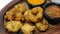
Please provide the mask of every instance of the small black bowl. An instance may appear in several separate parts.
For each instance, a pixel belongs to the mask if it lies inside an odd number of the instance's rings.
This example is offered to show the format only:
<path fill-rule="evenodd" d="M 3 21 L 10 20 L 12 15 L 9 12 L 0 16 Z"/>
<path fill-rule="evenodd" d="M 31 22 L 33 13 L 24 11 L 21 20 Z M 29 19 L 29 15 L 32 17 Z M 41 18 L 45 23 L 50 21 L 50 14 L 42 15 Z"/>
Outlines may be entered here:
<path fill-rule="evenodd" d="M 43 14 L 46 19 L 50 24 L 55 25 L 59 23 L 60 22 L 60 18 L 53 18 L 47 15 L 45 9 L 46 11 L 46 8 L 52 5 L 56 5 L 56 6 L 60 7 L 60 4 L 50 3 L 49 4 L 45 4 L 44 6 L 44 10 Z"/>
<path fill-rule="evenodd" d="M 43 4 L 37 5 L 35 5 L 35 6 L 27 2 L 29 1 L 25 0 L 28 5 L 30 9 L 38 6 L 43 7 L 43 6 L 46 2 L 46 0 L 45 0 Z"/>

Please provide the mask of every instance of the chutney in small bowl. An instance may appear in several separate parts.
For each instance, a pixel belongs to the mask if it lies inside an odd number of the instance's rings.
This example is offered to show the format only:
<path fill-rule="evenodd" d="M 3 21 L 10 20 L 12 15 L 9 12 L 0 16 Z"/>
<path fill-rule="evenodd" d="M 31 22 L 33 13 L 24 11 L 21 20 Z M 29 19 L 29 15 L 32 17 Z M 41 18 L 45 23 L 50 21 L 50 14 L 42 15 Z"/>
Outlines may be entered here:
<path fill-rule="evenodd" d="M 50 4 L 46 4 L 45 7 L 44 15 L 51 25 L 52 24 L 57 24 L 57 22 L 60 22 L 60 5 L 58 4 L 52 3 L 48 3 Z"/>
<path fill-rule="evenodd" d="M 46 0 L 26 0 L 26 1 L 30 8 L 33 8 L 37 6 L 41 6 L 42 7 L 46 2 Z"/>

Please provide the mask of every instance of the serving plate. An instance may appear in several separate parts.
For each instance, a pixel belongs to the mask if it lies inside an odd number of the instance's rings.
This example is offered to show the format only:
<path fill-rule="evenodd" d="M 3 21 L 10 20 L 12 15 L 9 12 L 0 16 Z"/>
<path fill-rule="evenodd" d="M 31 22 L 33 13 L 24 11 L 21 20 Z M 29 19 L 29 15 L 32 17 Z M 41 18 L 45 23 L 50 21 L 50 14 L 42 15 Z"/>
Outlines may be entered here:
<path fill-rule="evenodd" d="M 15 33 L 7 32 L 6 33 L 6 29 L 4 27 L 4 16 L 5 12 L 11 8 L 15 5 L 24 1 L 25 0 L 13 0 L 13 1 L 6 5 L 0 12 L 0 34 L 23 34 L 20 32 Z M 41 31 L 36 30 L 34 34 L 53 34 L 57 32 L 60 33 L 60 25 L 59 24 L 57 25 L 52 26 L 51 24 L 48 30 L 44 32 L 39 32 Z M 46 1 L 49 3 L 48 1 L 50 0 Z"/>

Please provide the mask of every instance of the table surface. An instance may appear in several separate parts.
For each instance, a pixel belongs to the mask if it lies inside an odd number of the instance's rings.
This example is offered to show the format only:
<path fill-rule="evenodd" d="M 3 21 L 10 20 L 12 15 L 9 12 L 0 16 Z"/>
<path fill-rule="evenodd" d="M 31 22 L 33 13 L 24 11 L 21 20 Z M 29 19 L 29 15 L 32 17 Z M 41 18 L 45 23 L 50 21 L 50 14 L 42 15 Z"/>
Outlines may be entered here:
<path fill-rule="evenodd" d="M 2 8 L 6 6 L 6 5 L 12 1 L 13 0 L 0 0 L 0 10 L 2 10 Z"/>

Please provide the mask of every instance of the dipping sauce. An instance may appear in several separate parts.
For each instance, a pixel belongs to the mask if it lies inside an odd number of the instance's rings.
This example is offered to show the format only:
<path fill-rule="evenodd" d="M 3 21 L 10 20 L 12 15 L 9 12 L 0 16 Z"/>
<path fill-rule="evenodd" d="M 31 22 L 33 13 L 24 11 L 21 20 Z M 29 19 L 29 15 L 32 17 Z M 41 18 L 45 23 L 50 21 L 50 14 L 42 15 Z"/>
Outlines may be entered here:
<path fill-rule="evenodd" d="M 44 0 L 27 0 L 28 3 L 34 5 L 39 5 L 44 3 L 46 1 Z"/>
<path fill-rule="evenodd" d="M 60 7 L 59 7 L 55 5 L 52 5 L 46 8 L 46 12 L 49 17 L 56 18 L 60 18 Z"/>

